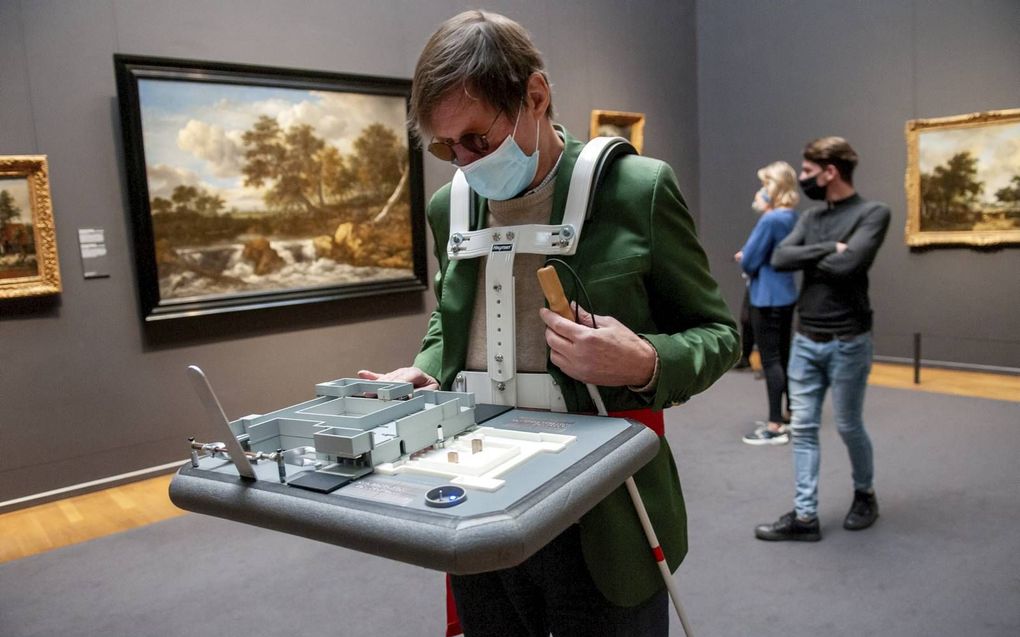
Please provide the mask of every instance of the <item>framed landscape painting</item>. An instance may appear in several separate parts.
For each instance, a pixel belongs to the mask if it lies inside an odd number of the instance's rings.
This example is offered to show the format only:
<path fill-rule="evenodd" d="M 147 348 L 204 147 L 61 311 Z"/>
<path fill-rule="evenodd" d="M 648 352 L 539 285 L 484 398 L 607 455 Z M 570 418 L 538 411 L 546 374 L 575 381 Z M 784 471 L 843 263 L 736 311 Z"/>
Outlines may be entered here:
<path fill-rule="evenodd" d="M 1020 243 L 1020 108 L 931 119 L 908 120 L 905 131 L 908 148 L 906 184 L 908 211 L 906 229 L 906 243 L 911 246 L 947 244 L 983 246 Z"/>
<path fill-rule="evenodd" d="M 0 300 L 21 297 L 53 295 L 61 292 L 61 285 L 46 156 L 0 156 Z"/>
<path fill-rule="evenodd" d="M 114 55 L 142 312 L 146 321 L 420 290 L 426 289 L 424 212 L 421 154 L 412 144 L 406 123 L 410 81 L 406 80 L 193 61 Z"/>
<path fill-rule="evenodd" d="M 596 109 L 591 112 L 589 138 L 601 136 L 618 136 L 629 140 L 639 154 L 643 152 L 643 142 L 645 118 L 644 113 L 638 113 Z"/>

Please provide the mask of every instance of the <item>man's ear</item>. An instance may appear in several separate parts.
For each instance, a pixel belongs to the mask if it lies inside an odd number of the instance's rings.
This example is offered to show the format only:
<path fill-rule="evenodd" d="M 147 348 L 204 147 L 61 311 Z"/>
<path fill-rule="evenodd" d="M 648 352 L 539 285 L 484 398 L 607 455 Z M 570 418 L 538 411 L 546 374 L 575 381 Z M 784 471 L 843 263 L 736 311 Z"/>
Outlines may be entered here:
<path fill-rule="evenodd" d="M 545 76 L 541 73 L 536 71 L 532 73 L 528 80 L 526 99 L 526 106 L 529 111 L 540 115 L 544 115 L 548 108 L 551 98 L 551 90 Z"/>
<path fill-rule="evenodd" d="M 829 183 L 841 178 L 841 176 L 838 170 L 834 164 L 825 164 L 823 167 L 823 172 L 825 172 L 829 179 Z"/>

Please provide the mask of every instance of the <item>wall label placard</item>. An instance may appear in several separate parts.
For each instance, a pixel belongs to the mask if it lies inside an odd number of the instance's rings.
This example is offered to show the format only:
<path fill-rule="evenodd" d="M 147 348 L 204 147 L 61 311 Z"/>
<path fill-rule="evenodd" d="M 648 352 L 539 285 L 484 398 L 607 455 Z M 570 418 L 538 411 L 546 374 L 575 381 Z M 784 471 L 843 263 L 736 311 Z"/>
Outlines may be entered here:
<path fill-rule="evenodd" d="M 107 250 L 105 242 L 105 231 L 101 228 L 78 228 L 78 235 L 84 279 L 109 277 L 107 258 Z"/>

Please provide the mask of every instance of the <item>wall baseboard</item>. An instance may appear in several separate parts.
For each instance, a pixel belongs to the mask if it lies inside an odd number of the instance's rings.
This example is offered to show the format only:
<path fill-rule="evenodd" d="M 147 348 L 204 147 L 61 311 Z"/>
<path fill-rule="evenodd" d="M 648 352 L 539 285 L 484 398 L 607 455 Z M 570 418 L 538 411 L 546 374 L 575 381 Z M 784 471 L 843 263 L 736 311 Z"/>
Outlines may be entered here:
<path fill-rule="evenodd" d="M 931 360 L 921 358 L 921 367 L 928 367 L 950 369 L 964 371 L 971 371 L 1012 375 L 1020 375 L 1020 368 L 1012 367 L 975 364 Z M 878 362 L 883 362 L 901 364 L 913 366 L 914 362 L 913 358 L 875 355 L 873 359 Z"/>
<path fill-rule="evenodd" d="M 77 484 L 49 491 L 0 502 L 0 514 L 56 500 L 112 487 L 142 479 L 172 472 L 181 467 L 188 460 L 179 461 L 142 469 L 92 481 Z"/>

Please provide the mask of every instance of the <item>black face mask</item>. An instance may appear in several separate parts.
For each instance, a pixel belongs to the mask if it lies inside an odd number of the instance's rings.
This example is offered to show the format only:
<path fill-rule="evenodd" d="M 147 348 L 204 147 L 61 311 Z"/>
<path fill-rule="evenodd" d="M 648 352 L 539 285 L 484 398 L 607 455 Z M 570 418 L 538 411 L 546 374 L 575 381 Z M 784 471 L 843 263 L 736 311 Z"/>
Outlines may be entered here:
<path fill-rule="evenodd" d="M 807 197 L 813 200 L 823 200 L 826 198 L 827 186 L 820 186 L 817 182 L 817 174 L 815 176 L 799 180 L 799 184 L 802 190 Z"/>

